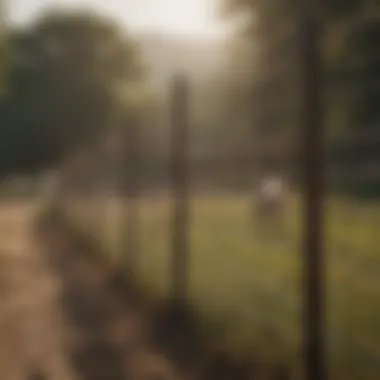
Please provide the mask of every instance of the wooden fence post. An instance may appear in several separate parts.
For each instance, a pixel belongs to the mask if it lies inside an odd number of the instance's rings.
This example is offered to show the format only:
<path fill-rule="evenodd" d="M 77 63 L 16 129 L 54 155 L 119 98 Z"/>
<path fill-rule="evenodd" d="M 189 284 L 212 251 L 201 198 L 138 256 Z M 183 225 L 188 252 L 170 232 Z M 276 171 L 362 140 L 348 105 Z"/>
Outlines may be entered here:
<path fill-rule="evenodd" d="M 321 61 L 320 40 L 320 29 L 321 6 L 319 0 L 308 0 L 302 3 L 300 39 L 302 39 L 301 54 L 303 73 L 303 90 L 304 108 L 302 148 L 303 152 L 303 177 L 304 181 L 303 224 L 304 228 L 303 235 L 303 269 L 304 273 L 303 290 L 304 316 L 303 323 L 304 330 L 303 334 L 304 342 L 303 351 L 304 355 L 305 375 L 307 380 L 326 380 L 325 351 L 324 299 L 323 274 L 324 269 L 323 250 L 323 203 L 325 175 L 324 160 L 324 119 L 322 102 L 323 98 L 323 73 Z"/>
<path fill-rule="evenodd" d="M 183 75 L 178 75 L 173 78 L 171 93 L 171 167 L 173 198 L 172 242 L 171 263 L 171 290 L 173 298 L 186 300 L 189 277 L 189 201 L 189 159 L 188 155 L 189 141 L 189 86 L 188 79 Z"/>
<path fill-rule="evenodd" d="M 135 117 L 125 125 L 124 136 L 124 165 L 122 185 L 123 189 L 123 227 L 122 232 L 124 236 L 122 236 L 122 252 L 124 256 L 126 265 L 131 271 L 136 271 L 139 253 L 139 197 L 140 185 L 139 150 L 140 146 L 139 131 L 140 125 L 138 117 Z"/>

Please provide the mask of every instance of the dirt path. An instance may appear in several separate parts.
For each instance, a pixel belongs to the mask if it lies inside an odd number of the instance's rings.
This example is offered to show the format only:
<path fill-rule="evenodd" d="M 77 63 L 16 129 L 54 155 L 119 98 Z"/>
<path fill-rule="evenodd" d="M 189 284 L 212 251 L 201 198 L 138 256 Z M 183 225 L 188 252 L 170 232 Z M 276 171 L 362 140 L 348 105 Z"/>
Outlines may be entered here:
<path fill-rule="evenodd" d="M 0 314 L 0 372 L 2 378 L 13 380 L 26 380 L 36 371 L 44 372 L 49 379 L 64 380 L 76 379 L 67 363 L 63 338 L 64 332 L 60 309 L 57 295 L 60 291 L 59 281 L 56 280 L 42 260 L 36 249 L 33 239 L 32 220 L 35 214 L 36 204 L 32 203 L 21 203 L 9 202 L 0 205 L 0 288 L 1 295 Z"/>
<path fill-rule="evenodd" d="M 14 203 L 5 203 L 0 206 L 0 290 L 1 294 L 0 315 L 0 372 L 2 378 L 13 380 L 45 379 L 50 380 L 105 380 L 144 379 L 152 376 L 170 380 L 184 378 L 167 358 L 159 353 L 152 340 L 147 338 L 151 330 L 148 321 L 149 309 L 124 276 L 120 276 L 102 260 L 98 260 L 91 250 L 60 230 L 50 230 L 36 236 L 32 223 L 36 210 L 36 204 Z"/>
<path fill-rule="evenodd" d="M 4 202 L 0 202 L 0 250 L 3 252 L 12 252 L 12 255 L 28 255 L 31 253 L 29 249 L 30 245 L 31 229 L 31 221 L 35 214 L 37 206 L 37 204 L 33 202 Z"/>

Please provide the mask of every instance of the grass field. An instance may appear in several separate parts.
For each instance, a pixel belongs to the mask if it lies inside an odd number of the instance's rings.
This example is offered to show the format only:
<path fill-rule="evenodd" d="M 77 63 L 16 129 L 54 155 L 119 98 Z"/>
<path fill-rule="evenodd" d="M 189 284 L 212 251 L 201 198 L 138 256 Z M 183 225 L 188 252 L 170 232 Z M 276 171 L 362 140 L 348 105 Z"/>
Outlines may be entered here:
<path fill-rule="evenodd" d="M 263 352 L 283 354 L 298 357 L 300 352 L 301 258 L 299 250 L 301 224 L 298 204 L 294 199 L 289 205 L 286 219 L 284 236 L 278 241 L 263 240 L 255 233 L 249 209 L 249 200 L 242 197 L 220 197 L 216 198 L 198 198 L 192 201 L 190 244 L 191 253 L 190 270 L 192 299 L 210 316 L 223 322 L 232 343 L 257 349 Z M 377 379 L 380 372 L 380 231 L 378 227 L 380 219 L 380 205 L 366 205 L 343 201 L 332 200 L 326 203 L 326 293 L 328 321 L 329 358 L 334 379 Z M 142 200 L 140 209 L 141 247 L 138 269 L 144 280 L 162 294 L 168 292 L 170 239 L 170 202 L 162 198 Z M 111 231 L 116 231 L 118 206 L 114 201 L 114 214 L 110 211 L 105 221 Z"/>

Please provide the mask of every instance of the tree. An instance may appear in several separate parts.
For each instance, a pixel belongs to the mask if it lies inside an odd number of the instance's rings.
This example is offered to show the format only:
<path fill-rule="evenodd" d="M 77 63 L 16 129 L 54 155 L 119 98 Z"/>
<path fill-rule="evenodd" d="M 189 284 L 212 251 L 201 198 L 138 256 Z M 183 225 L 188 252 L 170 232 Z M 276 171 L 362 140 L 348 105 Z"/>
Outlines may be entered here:
<path fill-rule="evenodd" d="M 236 112 L 242 120 L 246 120 L 246 140 L 252 140 L 251 149 L 252 164 L 256 165 L 257 170 L 263 172 L 273 170 L 277 171 L 290 172 L 294 170 L 298 125 L 298 112 L 300 105 L 300 96 L 297 79 L 298 73 L 298 14 L 295 2 L 291 0 L 270 1 L 254 0 L 228 0 L 224 10 L 227 16 L 245 13 L 244 22 L 238 33 L 237 40 L 250 48 L 251 53 L 234 60 L 233 72 L 247 71 L 246 80 L 238 85 L 241 94 L 238 98 Z"/>
<path fill-rule="evenodd" d="M 342 111 L 344 126 L 331 142 L 330 147 L 331 160 L 336 173 L 335 178 L 341 192 L 363 197 L 380 197 L 380 111 L 378 107 L 380 96 L 380 57 L 378 53 L 380 37 L 380 9 L 377 14 L 373 12 L 353 25 L 348 32 L 339 56 L 334 60 L 335 68 L 333 72 L 335 99 L 340 101 L 338 106 Z"/>
<path fill-rule="evenodd" d="M 379 2 L 370 0 L 333 0 L 324 4 L 322 16 L 324 35 L 322 36 L 328 91 L 327 115 L 330 158 L 336 170 L 351 174 L 351 181 L 347 178 L 339 180 L 344 188 L 350 182 L 360 182 L 359 187 L 364 188 L 364 183 L 359 180 L 359 173 L 363 174 L 365 165 L 376 162 L 374 153 L 369 157 L 369 152 L 378 152 L 377 148 L 369 149 L 369 145 L 362 145 L 365 135 L 371 139 L 377 134 L 380 118 L 378 108 L 379 88 L 377 80 L 380 70 L 378 55 L 380 23 Z M 252 69 L 251 77 L 241 89 L 241 96 L 248 106 L 245 111 L 251 121 L 251 139 L 258 141 L 257 156 L 262 166 L 278 169 L 286 162 L 288 169 L 294 170 L 298 164 L 297 156 L 292 153 L 297 151 L 299 125 L 298 121 L 302 105 L 301 101 L 298 68 L 299 57 L 298 50 L 300 14 L 296 1 L 290 0 L 273 1 L 256 0 L 227 0 L 225 10 L 229 17 L 237 12 L 243 11 L 251 15 L 246 24 L 240 29 L 239 38 L 244 37 L 246 42 L 255 47 L 255 56 L 249 58 Z M 355 173 L 350 165 L 358 154 L 363 158 L 362 165 Z M 235 64 L 235 72 L 247 63 L 247 58 L 239 59 Z M 348 142 L 347 135 L 352 135 Z M 276 141 L 284 142 L 277 145 Z"/>
<path fill-rule="evenodd" d="M 24 171 L 37 170 L 56 164 L 72 151 L 83 145 L 92 145 L 99 141 L 116 122 L 121 107 L 129 107 L 124 102 L 121 106 L 119 97 L 120 89 L 127 89 L 131 82 L 135 83 L 143 79 L 143 72 L 140 64 L 137 47 L 113 22 L 89 13 L 68 12 L 64 13 L 53 12 L 40 18 L 27 30 L 13 31 L 10 36 L 10 43 L 12 51 L 10 66 L 9 90 L 7 98 L 0 106 L 0 118 L 2 126 L 0 133 L 0 170 L 3 174 L 9 171 Z"/>

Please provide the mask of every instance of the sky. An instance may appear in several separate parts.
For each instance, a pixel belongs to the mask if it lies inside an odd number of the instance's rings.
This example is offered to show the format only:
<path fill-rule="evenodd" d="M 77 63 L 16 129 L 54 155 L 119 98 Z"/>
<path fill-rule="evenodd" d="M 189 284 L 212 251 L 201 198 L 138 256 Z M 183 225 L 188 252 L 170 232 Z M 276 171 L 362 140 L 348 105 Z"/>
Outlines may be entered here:
<path fill-rule="evenodd" d="M 223 33 L 223 25 L 217 19 L 216 2 L 219 0 L 8 0 L 8 15 L 11 22 L 23 24 L 33 19 L 41 11 L 49 7 L 73 7 L 97 9 L 118 19 L 127 27 L 132 30 L 141 31 L 155 31 L 165 33 L 170 32 L 185 34 L 205 36 L 217 36 Z"/>

